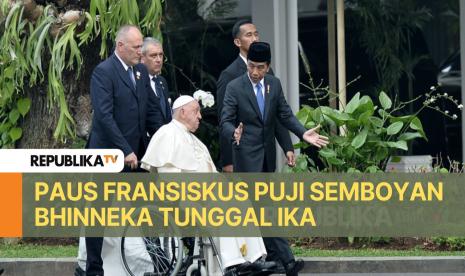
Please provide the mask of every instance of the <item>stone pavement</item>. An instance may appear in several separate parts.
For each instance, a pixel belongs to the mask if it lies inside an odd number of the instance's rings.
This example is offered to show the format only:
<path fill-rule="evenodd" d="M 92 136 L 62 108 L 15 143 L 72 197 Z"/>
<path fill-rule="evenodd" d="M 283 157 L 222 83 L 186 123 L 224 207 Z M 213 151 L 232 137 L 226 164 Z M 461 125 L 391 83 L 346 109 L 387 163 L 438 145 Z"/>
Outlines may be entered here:
<path fill-rule="evenodd" d="M 311 257 L 303 258 L 305 261 L 305 266 L 300 276 L 317 274 L 332 275 L 358 275 L 362 273 L 381 275 L 407 275 L 411 276 L 428 274 L 428 276 L 435 275 L 465 275 L 465 257 L 451 257 L 446 256 L 442 257 Z M 0 259 L 0 267 L 5 269 L 3 276 L 39 276 L 37 275 L 58 276 L 73 275 L 75 264 L 76 266 L 76 258 L 4 258 Z"/>

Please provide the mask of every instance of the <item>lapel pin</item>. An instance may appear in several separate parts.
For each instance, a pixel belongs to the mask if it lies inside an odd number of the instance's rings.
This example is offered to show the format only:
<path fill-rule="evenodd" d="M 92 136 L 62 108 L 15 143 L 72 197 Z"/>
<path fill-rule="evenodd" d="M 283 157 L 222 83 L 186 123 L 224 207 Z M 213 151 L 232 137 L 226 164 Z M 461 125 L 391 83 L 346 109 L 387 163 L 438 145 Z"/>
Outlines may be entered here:
<path fill-rule="evenodd" d="M 271 93 L 270 92 L 270 86 L 271 85 L 267 84 L 267 94 Z"/>
<path fill-rule="evenodd" d="M 136 77 L 139 81 L 141 75 L 139 71 L 136 71 Z"/>

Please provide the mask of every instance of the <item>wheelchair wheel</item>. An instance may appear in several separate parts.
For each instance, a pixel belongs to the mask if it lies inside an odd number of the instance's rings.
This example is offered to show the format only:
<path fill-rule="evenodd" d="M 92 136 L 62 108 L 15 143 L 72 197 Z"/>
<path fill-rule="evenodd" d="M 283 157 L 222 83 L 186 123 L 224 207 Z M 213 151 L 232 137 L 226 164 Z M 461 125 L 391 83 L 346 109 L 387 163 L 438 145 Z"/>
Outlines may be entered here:
<path fill-rule="evenodd" d="M 181 267 L 183 258 L 183 243 L 181 238 L 173 237 L 123 237 L 121 241 L 121 255 L 123 263 L 129 275 L 134 276 L 175 276 Z"/>

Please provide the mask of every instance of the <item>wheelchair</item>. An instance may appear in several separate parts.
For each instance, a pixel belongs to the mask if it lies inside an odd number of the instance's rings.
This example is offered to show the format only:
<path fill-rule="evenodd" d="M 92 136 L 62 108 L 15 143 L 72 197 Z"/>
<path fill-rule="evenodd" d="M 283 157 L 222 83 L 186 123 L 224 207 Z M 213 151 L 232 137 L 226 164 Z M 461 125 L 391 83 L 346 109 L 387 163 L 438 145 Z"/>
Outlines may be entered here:
<path fill-rule="evenodd" d="M 236 271 L 235 269 L 225 270 L 224 266 L 214 241 L 212 237 L 204 238 L 200 237 L 194 238 L 162 237 L 140 238 L 141 237 L 129 238 L 123 237 L 121 241 L 121 256 L 124 267 L 129 276 L 211 276 L 211 272 L 207 269 L 210 267 L 209 262 L 216 262 L 218 270 L 215 271 L 215 275 L 232 276 L 265 276 L 275 273 L 271 270 L 255 271 Z M 207 250 L 211 250 L 213 258 L 207 256 Z M 127 242 L 131 239 L 138 239 L 138 242 Z"/>
<path fill-rule="evenodd" d="M 126 237 L 122 237 L 121 244 L 121 255 L 122 261 L 128 275 L 135 276 L 142 276 L 138 273 L 143 269 L 143 276 L 207 276 L 207 262 L 204 254 L 206 246 L 210 246 L 217 261 L 222 275 L 225 275 L 221 259 L 212 238 L 190 238 L 168 237 L 146 237 L 142 238 L 138 237 L 130 238 Z M 232 274 L 228 274 L 228 276 L 239 276 Z"/>
<path fill-rule="evenodd" d="M 182 237 L 122 237 L 120 247 L 122 263 L 128 275 L 133 276 L 211 276 L 211 272 L 207 269 L 214 266 L 211 262 L 216 262 L 219 271 L 215 271 L 215 275 L 232 276 L 261 276 L 272 274 L 268 272 L 262 273 L 243 273 L 237 272 L 233 269 L 227 271 L 223 265 L 219 252 L 212 237 L 180 238 Z"/>

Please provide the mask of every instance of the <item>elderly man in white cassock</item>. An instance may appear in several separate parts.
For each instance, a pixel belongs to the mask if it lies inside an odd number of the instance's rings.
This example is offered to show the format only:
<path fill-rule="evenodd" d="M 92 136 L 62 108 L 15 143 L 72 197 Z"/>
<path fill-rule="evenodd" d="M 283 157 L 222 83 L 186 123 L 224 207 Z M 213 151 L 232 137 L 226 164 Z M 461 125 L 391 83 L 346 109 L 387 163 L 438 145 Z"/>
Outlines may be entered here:
<path fill-rule="evenodd" d="M 159 129 L 152 138 L 145 154 L 141 161 L 141 167 L 150 171 L 165 173 L 166 172 L 216 172 L 216 168 L 211 158 L 207 148 L 193 133 L 198 129 L 201 117 L 199 104 L 193 97 L 184 95 L 175 100 L 173 104 L 173 120 Z"/>
<path fill-rule="evenodd" d="M 198 128 L 201 120 L 200 105 L 193 97 L 184 95 L 175 100 L 173 104 L 173 120 L 168 124 L 163 126 L 156 132 L 152 138 L 145 154 L 141 161 L 141 167 L 151 172 L 167 173 L 180 172 L 216 172 L 216 168 L 206 146 L 193 134 Z M 273 272 L 276 266 L 275 262 L 265 262 L 266 252 L 262 237 L 225 238 L 214 238 L 215 243 L 218 250 L 227 275 L 267 275 Z M 222 275 L 217 262 L 213 256 L 212 251 L 209 246 L 206 250 L 206 258 L 208 262 L 207 275 Z M 247 250 L 241 250 L 241 248 L 247 248 Z"/>

